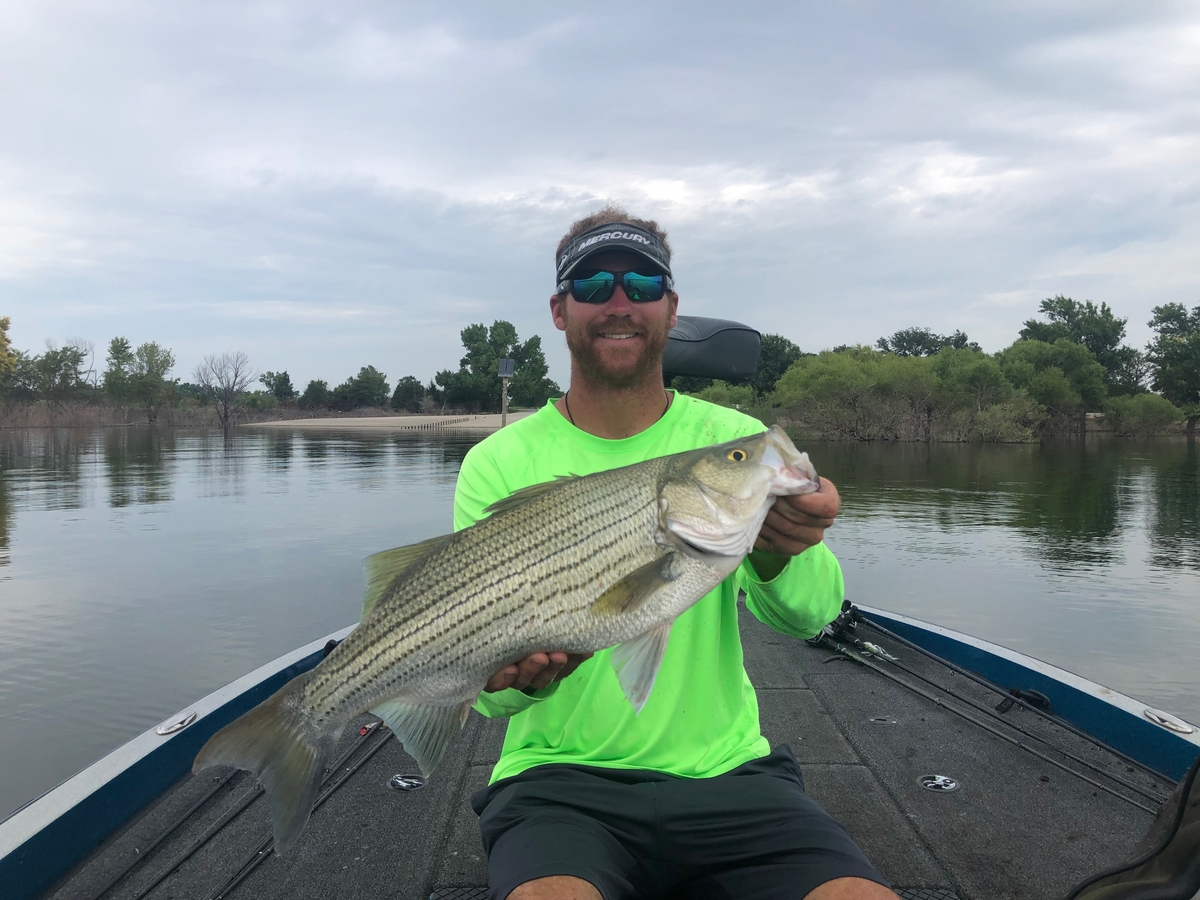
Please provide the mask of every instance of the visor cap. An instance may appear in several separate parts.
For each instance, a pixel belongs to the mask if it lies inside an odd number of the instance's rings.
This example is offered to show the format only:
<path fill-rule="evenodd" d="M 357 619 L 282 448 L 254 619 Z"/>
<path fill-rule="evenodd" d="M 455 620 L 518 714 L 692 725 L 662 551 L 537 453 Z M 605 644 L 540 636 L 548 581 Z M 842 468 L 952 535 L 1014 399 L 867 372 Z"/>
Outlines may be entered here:
<path fill-rule="evenodd" d="M 651 232 L 638 226 L 627 223 L 609 223 L 590 229 L 572 240 L 563 250 L 557 260 L 556 273 L 558 282 L 566 281 L 577 267 L 589 257 L 600 252 L 610 250 L 622 250 L 631 252 L 652 263 L 670 278 L 671 274 L 668 250 L 659 238 Z"/>

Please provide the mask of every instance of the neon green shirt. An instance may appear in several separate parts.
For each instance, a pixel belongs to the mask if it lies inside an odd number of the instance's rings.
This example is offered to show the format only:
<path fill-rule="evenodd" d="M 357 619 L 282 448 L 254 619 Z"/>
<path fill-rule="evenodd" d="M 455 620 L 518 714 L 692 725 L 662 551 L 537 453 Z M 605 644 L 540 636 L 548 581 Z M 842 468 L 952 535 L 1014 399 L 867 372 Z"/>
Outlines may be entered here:
<path fill-rule="evenodd" d="M 686 777 L 713 777 L 770 752 L 760 729 L 756 695 L 744 669 L 736 606 L 739 587 L 745 590 L 748 610 L 774 630 L 799 638 L 810 638 L 837 615 L 844 595 L 839 562 L 823 543 L 793 557 L 776 578 L 763 583 L 749 561 L 676 620 L 652 691 L 640 715 L 636 715 L 622 692 L 609 661 L 610 650 L 599 651 L 568 677 L 530 695 L 513 689 L 482 694 L 474 707 L 488 717 L 510 717 L 502 753 L 490 779 L 494 782 L 540 764 L 561 763 L 650 770 Z M 764 431 L 762 423 L 736 411 L 678 394 L 665 415 L 654 425 L 629 439 L 601 439 L 573 426 L 550 404 L 487 438 L 468 452 L 458 478 L 453 516 L 456 531 L 480 520 L 488 506 L 519 489 L 563 475 L 585 475 Z"/>

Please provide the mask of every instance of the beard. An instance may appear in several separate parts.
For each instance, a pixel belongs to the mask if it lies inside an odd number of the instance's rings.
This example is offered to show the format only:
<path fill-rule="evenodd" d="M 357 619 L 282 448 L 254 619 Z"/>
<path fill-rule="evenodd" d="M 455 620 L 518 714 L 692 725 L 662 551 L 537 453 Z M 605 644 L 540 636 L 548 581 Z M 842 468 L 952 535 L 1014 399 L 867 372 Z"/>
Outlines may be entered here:
<path fill-rule="evenodd" d="M 660 326 L 655 322 L 646 327 L 641 345 L 643 351 L 635 361 L 623 360 L 617 363 L 605 359 L 596 344 L 596 335 L 576 332 L 569 324 L 565 332 L 566 342 L 573 360 L 586 380 L 594 385 L 615 390 L 624 390 L 638 386 L 659 370 L 669 333 L 669 325 L 664 321 Z M 594 330 L 600 332 L 619 323 L 628 323 L 627 319 L 614 318 Z"/>

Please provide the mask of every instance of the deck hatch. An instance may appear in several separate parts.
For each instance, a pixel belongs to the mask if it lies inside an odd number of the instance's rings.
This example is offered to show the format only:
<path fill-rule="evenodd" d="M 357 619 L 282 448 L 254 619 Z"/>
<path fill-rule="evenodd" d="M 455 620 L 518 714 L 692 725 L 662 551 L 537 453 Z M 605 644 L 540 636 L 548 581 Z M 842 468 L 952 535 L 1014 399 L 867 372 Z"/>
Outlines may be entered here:
<path fill-rule="evenodd" d="M 405 792 L 409 792 L 421 789 L 426 786 L 426 781 L 423 776 L 416 774 L 396 774 L 391 777 L 388 782 L 388 786 L 394 790 Z"/>
<path fill-rule="evenodd" d="M 924 788 L 933 792 L 946 793 L 957 791 L 960 787 L 960 783 L 955 779 L 948 776 L 933 774 L 921 776 L 918 780 L 919 784 Z"/>

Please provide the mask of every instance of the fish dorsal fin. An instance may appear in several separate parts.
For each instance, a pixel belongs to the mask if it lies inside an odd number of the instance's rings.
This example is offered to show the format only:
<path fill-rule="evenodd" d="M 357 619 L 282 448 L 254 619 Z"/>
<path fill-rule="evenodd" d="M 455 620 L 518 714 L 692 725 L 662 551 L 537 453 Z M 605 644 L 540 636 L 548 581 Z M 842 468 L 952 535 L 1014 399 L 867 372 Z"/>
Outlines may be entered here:
<path fill-rule="evenodd" d="M 566 475 L 557 477 L 552 481 L 539 483 L 519 489 L 507 497 L 495 502 L 485 509 L 485 514 L 491 515 L 516 508 L 531 500 L 541 496 L 550 490 L 565 482 L 573 480 L 579 476 Z"/>
<path fill-rule="evenodd" d="M 363 564 L 366 583 L 362 612 L 362 619 L 366 617 L 375 607 L 383 594 L 397 576 L 411 566 L 415 561 L 449 541 L 454 534 L 440 536 L 415 544 L 380 552 L 367 557 Z"/>
<path fill-rule="evenodd" d="M 613 585 L 594 601 L 591 608 L 594 613 L 601 616 L 613 616 L 633 610 L 649 599 L 656 591 L 673 581 L 678 577 L 675 571 L 675 554 L 668 553 L 639 568 Z"/>

